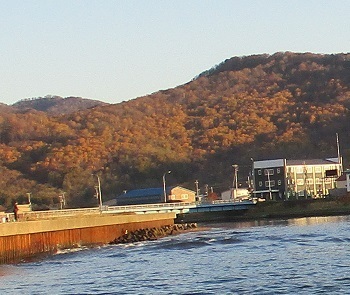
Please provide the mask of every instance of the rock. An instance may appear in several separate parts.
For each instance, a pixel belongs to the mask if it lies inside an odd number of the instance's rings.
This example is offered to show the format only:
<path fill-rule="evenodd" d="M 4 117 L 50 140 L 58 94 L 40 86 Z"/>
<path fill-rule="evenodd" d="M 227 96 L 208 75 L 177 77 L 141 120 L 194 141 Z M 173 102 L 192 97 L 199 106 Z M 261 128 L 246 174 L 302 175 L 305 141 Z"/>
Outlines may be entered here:
<path fill-rule="evenodd" d="M 131 243 L 150 240 L 155 240 L 166 236 L 175 234 L 183 231 L 192 229 L 197 228 L 197 223 L 192 223 L 190 224 L 176 224 L 167 226 L 163 226 L 158 228 L 151 228 L 141 229 L 129 232 L 127 229 L 124 234 L 110 242 L 110 244 Z"/>

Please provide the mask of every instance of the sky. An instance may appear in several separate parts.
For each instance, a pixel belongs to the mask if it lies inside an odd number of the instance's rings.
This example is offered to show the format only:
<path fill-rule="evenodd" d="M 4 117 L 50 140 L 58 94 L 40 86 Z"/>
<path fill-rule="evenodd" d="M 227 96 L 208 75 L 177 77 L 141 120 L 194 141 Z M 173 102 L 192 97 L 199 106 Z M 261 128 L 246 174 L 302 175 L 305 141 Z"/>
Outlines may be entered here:
<path fill-rule="evenodd" d="M 0 102 L 9 105 L 23 99 L 55 95 L 63 97 L 74 96 L 99 100 L 109 103 L 117 103 L 181 85 L 188 82 L 202 72 L 234 56 L 246 56 L 265 53 L 271 54 L 285 51 L 323 53 L 338 53 L 350 51 L 350 28 L 349 23 L 350 1 L 344 0 L 157 0 L 0 0 Z"/>

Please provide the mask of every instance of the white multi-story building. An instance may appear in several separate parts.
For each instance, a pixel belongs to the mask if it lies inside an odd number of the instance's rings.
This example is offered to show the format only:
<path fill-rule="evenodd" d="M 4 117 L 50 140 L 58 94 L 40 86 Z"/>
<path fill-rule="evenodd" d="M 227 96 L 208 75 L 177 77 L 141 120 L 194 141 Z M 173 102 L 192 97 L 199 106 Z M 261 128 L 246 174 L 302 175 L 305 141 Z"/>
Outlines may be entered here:
<path fill-rule="evenodd" d="M 341 159 L 335 158 L 329 158 L 325 159 L 297 160 L 287 160 L 286 163 L 287 192 L 292 195 L 310 197 L 319 197 L 328 195 L 330 189 L 335 188 L 335 181 L 342 173 L 342 164 Z"/>

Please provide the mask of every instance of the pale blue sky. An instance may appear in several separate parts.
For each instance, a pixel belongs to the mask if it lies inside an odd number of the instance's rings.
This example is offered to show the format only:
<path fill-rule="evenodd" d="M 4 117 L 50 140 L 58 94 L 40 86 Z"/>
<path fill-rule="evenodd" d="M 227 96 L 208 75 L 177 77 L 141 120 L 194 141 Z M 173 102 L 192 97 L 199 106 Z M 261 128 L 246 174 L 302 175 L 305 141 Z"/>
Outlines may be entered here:
<path fill-rule="evenodd" d="M 324 53 L 350 52 L 350 1 L 344 0 L 230 0 L 157 0 L 126 0 L 122 1 L 114 0 L 0 0 L 0 102 L 11 104 L 21 99 L 49 95 L 76 96 L 116 103 L 152 93 L 162 89 L 172 88 L 190 81 L 193 77 L 230 57 L 284 51 Z"/>

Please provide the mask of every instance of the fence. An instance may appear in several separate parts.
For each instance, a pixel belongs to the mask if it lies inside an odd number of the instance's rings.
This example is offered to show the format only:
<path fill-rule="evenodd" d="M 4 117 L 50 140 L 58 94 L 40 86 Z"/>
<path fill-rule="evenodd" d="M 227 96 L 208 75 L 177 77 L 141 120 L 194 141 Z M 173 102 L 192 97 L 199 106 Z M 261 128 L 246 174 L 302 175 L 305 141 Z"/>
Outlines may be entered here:
<path fill-rule="evenodd" d="M 210 205 L 240 203 L 246 203 L 244 202 L 234 202 L 230 200 L 214 200 L 216 201 L 198 202 L 190 203 L 186 202 L 172 203 L 163 203 L 149 204 L 137 205 L 115 206 L 102 206 L 101 211 L 99 207 L 88 208 L 70 209 L 55 210 L 41 211 L 37 211 L 19 212 L 19 221 L 24 221 L 44 219 L 50 219 L 66 217 L 70 217 L 96 214 L 119 213 L 129 213 L 133 212 L 137 213 L 156 212 L 163 212 L 180 211 L 185 210 L 203 205 Z M 12 221 L 14 220 L 13 213 L 6 213 L 0 220 L 1 222 Z M 246 201 L 250 203 L 252 202 Z"/>

